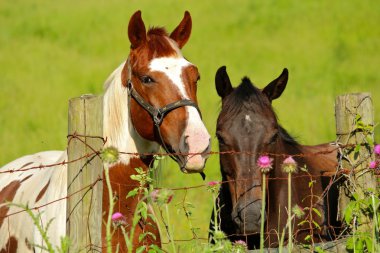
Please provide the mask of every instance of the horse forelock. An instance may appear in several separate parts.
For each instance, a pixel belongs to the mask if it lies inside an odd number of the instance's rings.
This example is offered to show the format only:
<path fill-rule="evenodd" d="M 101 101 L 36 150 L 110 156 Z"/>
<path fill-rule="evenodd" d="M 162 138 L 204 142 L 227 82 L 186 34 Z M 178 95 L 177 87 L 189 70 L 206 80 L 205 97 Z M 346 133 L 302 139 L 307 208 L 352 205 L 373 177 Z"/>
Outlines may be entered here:
<path fill-rule="evenodd" d="M 271 106 L 268 100 L 264 96 L 258 88 L 254 86 L 248 77 L 244 77 L 241 84 L 233 90 L 234 91 L 223 100 L 223 107 L 220 116 L 222 119 L 234 118 L 233 116 L 242 111 L 263 112 L 261 111 L 271 109 Z"/>
<path fill-rule="evenodd" d="M 143 53 L 147 58 L 149 60 L 160 57 L 165 57 L 172 56 L 181 55 L 180 51 L 178 47 L 175 42 L 170 39 L 169 35 L 166 30 L 162 27 L 153 27 L 148 30 L 147 36 L 147 41 L 145 45 L 140 49 L 142 50 L 139 56 L 140 58 Z"/>

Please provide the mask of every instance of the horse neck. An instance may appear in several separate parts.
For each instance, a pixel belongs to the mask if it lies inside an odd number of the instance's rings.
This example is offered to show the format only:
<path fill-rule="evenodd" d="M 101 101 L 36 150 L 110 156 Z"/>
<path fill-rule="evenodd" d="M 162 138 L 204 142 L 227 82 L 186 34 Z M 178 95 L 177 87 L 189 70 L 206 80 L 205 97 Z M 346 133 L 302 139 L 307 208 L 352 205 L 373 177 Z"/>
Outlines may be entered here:
<path fill-rule="evenodd" d="M 103 129 L 103 135 L 106 140 L 106 146 L 112 146 L 116 148 L 121 152 L 125 152 L 119 155 L 119 161 L 123 164 L 129 166 L 132 157 L 130 153 L 137 153 L 141 154 L 146 153 L 155 153 L 158 151 L 159 145 L 155 143 L 144 139 L 138 134 L 133 125 L 130 116 L 130 99 L 126 88 L 122 85 L 121 74 L 123 67 L 126 63 L 122 63 L 111 75 L 107 80 L 105 84 L 106 91 L 105 91 L 103 103 L 104 124 Z M 126 151 L 129 154 L 125 154 Z"/>

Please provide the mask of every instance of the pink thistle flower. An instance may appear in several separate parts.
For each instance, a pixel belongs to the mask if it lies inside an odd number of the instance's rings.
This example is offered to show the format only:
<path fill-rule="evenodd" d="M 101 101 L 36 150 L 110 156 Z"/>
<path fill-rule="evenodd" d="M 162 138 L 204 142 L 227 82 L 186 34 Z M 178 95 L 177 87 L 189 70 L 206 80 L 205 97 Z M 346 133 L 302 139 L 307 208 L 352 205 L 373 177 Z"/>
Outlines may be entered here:
<path fill-rule="evenodd" d="M 293 156 L 289 156 L 283 161 L 282 168 L 285 173 L 292 173 L 297 172 L 297 165 L 296 161 L 291 157 Z"/>
<path fill-rule="evenodd" d="M 219 184 L 219 182 L 217 181 L 211 181 L 206 184 L 209 186 L 214 186 Z"/>
<path fill-rule="evenodd" d="M 268 173 L 272 168 L 272 163 L 273 159 L 266 155 L 263 155 L 262 157 L 261 155 L 257 161 L 257 164 L 260 169 L 261 169 L 262 173 Z"/>
<path fill-rule="evenodd" d="M 241 240 L 238 240 L 234 242 L 235 245 L 239 245 L 242 246 L 247 247 L 247 245 L 245 241 Z"/>
<path fill-rule="evenodd" d="M 375 154 L 380 155 L 380 144 L 376 144 L 378 145 L 375 145 L 374 150 Z"/>
<path fill-rule="evenodd" d="M 371 161 L 369 164 L 369 168 L 371 169 L 375 169 L 377 166 L 377 165 L 376 161 Z"/>
<path fill-rule="evenodd" d="M 159 198 L 160 191 L 157 189 L 153 190 L 150 194 L 150 196 L 153 202 L 157 202 L 157 201 Z"/>
<path fill-rule="evenodd" d="M 117 227 L 123 225 L 127 224 L 126 223 L 126 218 L 122 213 L 118 212 L 117 212 L 113 214 L 112 214 L 111 218 L 113 225 Z"/>
<path fill-rule="evenodd" d="M 169 204 L 173 198 L 174 194 L 172 190 L 166 189 L 154 189 L 150 194 L 150 196 L 151 200 L 159 205 L 165 204 Z"/>

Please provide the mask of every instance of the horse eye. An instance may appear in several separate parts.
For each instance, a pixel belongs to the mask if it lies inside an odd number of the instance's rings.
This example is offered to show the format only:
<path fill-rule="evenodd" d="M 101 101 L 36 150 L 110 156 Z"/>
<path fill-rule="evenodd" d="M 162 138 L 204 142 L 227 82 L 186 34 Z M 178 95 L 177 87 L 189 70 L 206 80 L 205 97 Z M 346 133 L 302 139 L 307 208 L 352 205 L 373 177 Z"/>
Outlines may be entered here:
<path fill-rule="evenodd" d="M 216 134 L 218 141 L 220 145 L 226 146 L 226 143 L 222 137 L 218 134 Z"/>
<path fill-rule="evenodd" d="M 147 76 L 142 76 L 141 78 L 141 82 L 145 84 L 149 84 L 154 82 L 154 81 L 151 77 Z"/>
<path fill-rule="evenodd" d="M 269 142 L 269 144 L 272 144 L 276 142 L 278 135 L 277 131 L 271 138 Z"/>

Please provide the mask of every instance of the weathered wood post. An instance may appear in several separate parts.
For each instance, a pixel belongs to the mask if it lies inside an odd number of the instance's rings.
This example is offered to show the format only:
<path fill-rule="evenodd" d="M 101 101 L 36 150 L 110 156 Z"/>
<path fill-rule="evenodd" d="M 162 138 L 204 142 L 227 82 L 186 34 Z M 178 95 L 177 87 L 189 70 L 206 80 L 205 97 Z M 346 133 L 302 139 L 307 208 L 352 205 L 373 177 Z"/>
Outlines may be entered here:
<path fill-rule="evenodd" d="M 85 95 L 77 98 L 70 99 L 69 103 L 68 150 L 68 177 L 67 185 L 68 189 L 67 212 L 67 235 L 71 241 L 70 252 L 99 252 L 101 245 L 102 203 L 102 192 L 103 188 L 100 180 L 102 177 L 102 162 L 97 153 L 103 146 L 103 142 L 102 138 L 103 132 L 103 96 Z"/>
<path fill-rule="evenodd" d="M 356 192 L 360 198 L 364 198 L 364 190 L 370 188 L 375 189 L 376 184 L 376 180 L 372 173 L 368 167 L 370 161 L 374 158 L 372 152 L 372 144 L 374 140 L 374 136 L 373 131 L 368 130 L 374 126 L 374 115 L 371 95 L 368 93 L 356 93 L 354 94 L 341 95 L 336 98 L 335 110 L 336 122 L 337 142 L 342 145 L 339 155 L 341 169 L 346 171 L 345 175 L 347 176 L 343 184 L 340 188 L 339 207 L 339 211 L 340 219 L 343 220 L 344 216 L 344 212 L 352 193 Z M 360 231 L 371 231 L 370 224 L 360 227 Z"/>

